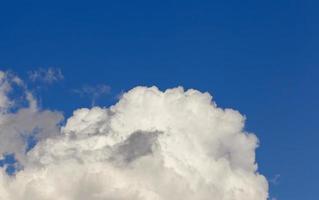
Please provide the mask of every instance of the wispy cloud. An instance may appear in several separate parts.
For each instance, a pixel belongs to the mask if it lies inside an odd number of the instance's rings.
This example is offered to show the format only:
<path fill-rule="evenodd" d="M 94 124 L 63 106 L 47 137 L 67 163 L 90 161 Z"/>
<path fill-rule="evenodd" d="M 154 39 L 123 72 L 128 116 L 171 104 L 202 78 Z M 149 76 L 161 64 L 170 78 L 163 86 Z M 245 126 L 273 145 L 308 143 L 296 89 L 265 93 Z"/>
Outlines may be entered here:
<path fill-rule="evenodd" d="M 81 96 L 82 97 L 87 97 L 91 98 L 92 103 L 91 101 L 92 106 L 94 106 L 96 102 L 97 99 L 101 97 L 110 93 L 111 89 L 112 88 L 108 85 L 104 84 L 99 84 L 94 86 L 88 85 L 84 85 L 82 88 L 78 89 L 74 89 L 73 92 Z"/>
<path fill-rule="evenodd" d="M 48 68 L 40 68 L 36 70 L 33 70 L 28 72 L 29 78 L 31 81 L 36 82 L 41 82 L 49 84 L 51 84 L 53 83 L 64 79 L 61 69 L 57 68 L 53 68 L 52 67 Z"/>
<path fill-rule="evenodd" d="M 274 185 L 278 185 L 280 180 L 281 175 L 280 174 L 276 174 L 276 175 L 272 177 L 272 178 L 268 181 Z"/>

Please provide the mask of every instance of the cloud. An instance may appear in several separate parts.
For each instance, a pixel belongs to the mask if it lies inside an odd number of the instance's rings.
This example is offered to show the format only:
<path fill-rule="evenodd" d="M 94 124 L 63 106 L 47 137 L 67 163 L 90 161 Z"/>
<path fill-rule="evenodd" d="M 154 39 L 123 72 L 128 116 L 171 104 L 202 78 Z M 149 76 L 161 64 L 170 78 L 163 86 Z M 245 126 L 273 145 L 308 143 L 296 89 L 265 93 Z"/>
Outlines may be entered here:
<path fill-rule="evenodd" d="M 105 95 L 110 93 L 111 89 L 111 87 L 105 84 L 99 84 L 94 86 L 86 85 L 82 87 L 83 88 L 73 90 L 73 92 L 81 96 L 82 97 L 87 97 L 91 98 L 92 103 L 91 101 L 92 106 L 94 106 L 96 102 L 97 99 Z"/>
<path fill-rule="evenodd" d="M 42 110 L 38 108 L 36 99 L 33 96 L 31 92 L 27 90 L 22 80 L 10 73 L 0 71 L 0 155 L 8 154 L 12 153 L 23 162 L 25 157 L 25 152 L 27 148 L 26 140 L 30 137 L 34 137 L 37 141 L 53 135 L 59 134 L 59 127 L 58 125 L 63 118 L 62 114 L 58 112 L 46 110 Z M 13 95 L 12 98 L 10 94 L 14 94 L 15 90 L 15 89 L 21 92 L 17 95 Z"/>
<path fill-rule="evenodd" d="M 268 196 L 268 183 L 264 176 L 258 173 L 255 158 L 255 150 L 258 145 L 258 141 L 255 135 L 244 131 L 245 118 L 237 111 L 230 109 L 222 109 L 217 107 L 210 94 L 191 89 L 186 91 L 181 87 L 161 91 L 155 87 L 136 87 L 124 94 L 116 104 L 107 108 L 98 107 L 77 109 L 57 134 L 48 134 L 39 140 L 36 146 L 24 155 L 23 169 L 16 173 L 14 177 L 7 175 L 4 170 L 0 170 L 0 200 L 57 200 L 168 200 L 209 200 L 213 199 L 224 200 L 266 200 Z M 20 125 L 16 121 L 10 122 L 17 127 L 24 127 L 23 121 L 28 124 L 38 122 L 42 122 L 44 128 L 52 127 L 47 132 L 56 132 L 58 118 L 52 117 L 52 111 L 36 111 L 38 118 L 32 115 L 32 122 L 26 121 L 30 116 L 19 119 Z M 45 118 L 54 118 L 44 123 L 40 114 L 46 112 Z M 9 147 L 8 152 L 16 149 Z M 20 115 L 11 117 L 15 119 Z"/>
<path fill-rule="evenodd" d="M 51 84 L 53 83 L 64 79 L 64 77 L 61 70 L 58 68 L 39 68 L 39 69 L 31 71 L 28 72 L 29 78 L 31 81 L 36 82 L 41 82 L 49 84 Z"/>
<path fill-rule="evenodd" d="M 269 180 L 269 182 L 273 184 L 274 185 L 278 185 L 279 184 L 281 175 L 280 174 L 276 174 L 274 177 Z"/>
<path fill-rule="evenodd" d="M 23 86 L 22 80 L 13 74 L 9 72 L 6 72 L 0 71 L 0 112 L 2 113 L 7 112 L 7 109 L 13 106 L 14 102 L 9 98 L 9 92 L 12 90 L 12 86 L 15 85 L 19 86 Z"/>

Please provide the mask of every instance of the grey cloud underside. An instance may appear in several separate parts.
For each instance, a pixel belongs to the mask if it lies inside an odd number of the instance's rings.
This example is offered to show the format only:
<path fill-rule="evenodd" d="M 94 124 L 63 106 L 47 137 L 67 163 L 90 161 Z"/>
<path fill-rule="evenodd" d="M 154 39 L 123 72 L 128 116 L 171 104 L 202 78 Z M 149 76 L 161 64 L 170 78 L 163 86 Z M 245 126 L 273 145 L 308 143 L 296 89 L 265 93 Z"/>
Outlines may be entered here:
<path fill-rule="evenodd" d="M 132 133 L 127 139 L 116 147 L 114 152 L 111 158 L 115 160 L 118 160 L 127 163 L 129 163 L 143 156 L 145 156 L 153 153 L 152 148 L 156 141 L 157 137 L 160 132 L 148 132 L 139 131 Z"/>
<path fill-rule="evenodd" d="M 235 110 L 218 108 L 208 93 L 202 93 L 193 89 L 185 91 L 180 87 L 161 91 L 155 87 L 136 87 L 121 96 L 119 102 L 109 108 L 94 107 L 90 109 L 86 108 L 77 109 L 62 128 L 59 124 L 62 117 L 58 112 L 40 110 L 35 105 L 24 108 L 27 112 L 26 117 L 22 117 L 22 110 L 14 113 L 0 113 L 0 120 L 4 123 L 11 116 L 12 123 L 19 127 L 19 132 L 41 126 L 41 130 L 37 137 L 39 141 L 35 147 L 25 155 L 20 150 L 25 148 L 25 144 L 13 128 L 9 135 L 0 131 L 0 138 L 12 138 L 0 141 L 1 153 L 12 152 L 19 154 L 18 158 L 23 165 L 23 170 L 16 173 L 15 177 L 9 176 L 0 168 L 0 200 L 88 200 L 213 200 L 266 200 L 268 196 L 268 184 L 264 176 L 258 173 L 255 158 L 255 150 L 259 144 L 255 135 L 244 131 L 245 118 Z M 4 106 L 8 100 L 6 94 L 9 89 L 4 89 L 0 96 Z M 34 120 L 31 124 L 25 119 L 31 116 Z M 11 141 L 15 141 L 13 146 L 8 145 Z M 24 123 L 31 125 L 25 128 Z M 0 123 L 1 128 L 6 126 Z"/>

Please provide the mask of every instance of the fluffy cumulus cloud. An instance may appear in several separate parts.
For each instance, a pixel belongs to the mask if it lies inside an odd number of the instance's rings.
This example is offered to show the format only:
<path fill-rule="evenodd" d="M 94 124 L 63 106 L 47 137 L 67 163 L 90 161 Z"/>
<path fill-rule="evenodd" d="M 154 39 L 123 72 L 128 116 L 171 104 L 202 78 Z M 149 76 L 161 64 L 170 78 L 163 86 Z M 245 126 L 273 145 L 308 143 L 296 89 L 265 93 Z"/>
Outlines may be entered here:
<path fill-rule="evenodd" d="M 255 150 L 258 144 L 257 136 L 244 131 L 245 118 L 237 111 L 230 109 L 221 109 L 213 102 L 210 94 L 191 89 L 186 91 L 180 87 L 161 91 L 155 87 L 137 87 L 123 94 L 119 102 L 109 108 L 94 107 L 90 109 L 84 108 L 76 110 L 63 127 L 59 128 L 60 115 L 52 111 L 31 110 L 27 108 L 28 117 L 24 117 L 20 110 L 14 113 L 2 113 L 0 118 L 10 118 L 12 124 L 20 130 L 32 131 L 34 127 L 41 127 L 37 144 L 34 148 L 23 155 L 20 152 L 23 168 L 13 176 L 7 175 L 4 170 L 0 170 L 0 200 L 88 200 L 239 200 L 266 200 L 268 196 L 268 184 L 264 176 L 258 173 L 255 161 Z M 1 122 L 1 139 L 0 144 L 2 152 L 19 152 L 23 145 L 14 131 L 4 133 Z M 9 139 L 1 140 L 6 137 L 18 141 L 13 147 L 7 146 Z M 0 92 L 1 100 L 7 102 L 5 92 Z"/>

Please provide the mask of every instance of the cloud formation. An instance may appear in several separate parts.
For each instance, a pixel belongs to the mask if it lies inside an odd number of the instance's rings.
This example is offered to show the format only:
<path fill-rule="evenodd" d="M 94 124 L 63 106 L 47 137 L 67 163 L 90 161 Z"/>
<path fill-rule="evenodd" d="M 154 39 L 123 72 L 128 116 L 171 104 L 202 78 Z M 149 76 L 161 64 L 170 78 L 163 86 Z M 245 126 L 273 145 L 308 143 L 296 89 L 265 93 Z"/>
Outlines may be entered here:
<path fill-rule="evenodd" d="M 275 175 L 268 181 L 274 185 L 278 185 L 280 183 L 280 179 L 281 175 L 279 174 L 277 174 Z"/>
<path fill-rule="evenodd" d="M 60 130 L 57 122 L 62 118 L 51 116 L 58 113 L 50 111 L 36 111 L 37 115 L 47 112 L 52 120 L 43 126 L 48 128 L 49 133 L 40 138 L 36 146 L 19 159 L 23 159 L 23 169 L 13 177 L 6 174 L 4 170 L 0 170 L 0 200 L 88 200 L 191 200 L 266 200 L 268 196 L 268 184 L 265 178 L 257 172 L 257 165 L 255 161 L 255 150 L 258 145 L 258 141 L 255 135 L 244 131 L 245 118 L 237 111 L 230 109 L 221 109 L 213 102 L 210 94 L 191 89 L 186 91 L 181 87 L 161 91 L 155 87 L 136 87 L 122 95 L 118 103 L 108 108 L 94 107 L 90 109 L 85 108 L 77 109 Z M 6 141 L 0 140 L 0 146 L 5 146 Z M 18 146 L 7 150 L 16 152 Z M 44 119 L 34 118 L 33 122 Z"/>
<path fill-rule="evenodd" d="M 28 76 L 29 74 L 29 79 L 34 82 L 41 82 L 49 84 L 59 81 L 64 79 L 64 77 L 61 70 L 59 68 L 55 68 L 49 67 L 51 68 L 40 68 L 36 70 L 30 71 L 29 70 Z"/>
<path fill-rule="evenodd" d="M 23 162 L 25 157 L 25 153 L 28 147 L 27 141 L 31 136 L 36 140 L 44 139 L 60 133 L 58 125 L 63 118 L 62 114 L 58 112 L 46 110 L 42 110 L 37 106 L 37 102 L 30 91 L 27 90 L 25 85 L 22 80 L 10 73 L 0 71 L 0 155 L 2 155 L 14 153 L 17 158 L 19 158 L 20 162 Z M 21 91 L 15 98 L 15 90 Z"/>
<path fill-rule="evenodd" d="M 96 102 L 96 100 L 104 95 L 109 94 L 111 90 L 111 88 L 109 85 L 103 84 L 99 84 L 94 86 L 86 85 L 82 87 L 83 88 L 73 90 L 73 92 L 81 96 L 82 97 L 87 97 L 91 98 L 91 105 L 94 106 Z"/>

